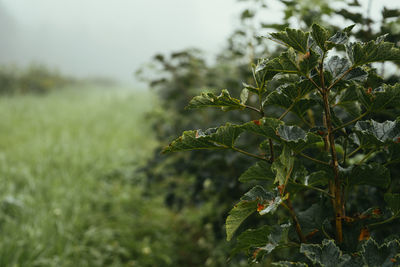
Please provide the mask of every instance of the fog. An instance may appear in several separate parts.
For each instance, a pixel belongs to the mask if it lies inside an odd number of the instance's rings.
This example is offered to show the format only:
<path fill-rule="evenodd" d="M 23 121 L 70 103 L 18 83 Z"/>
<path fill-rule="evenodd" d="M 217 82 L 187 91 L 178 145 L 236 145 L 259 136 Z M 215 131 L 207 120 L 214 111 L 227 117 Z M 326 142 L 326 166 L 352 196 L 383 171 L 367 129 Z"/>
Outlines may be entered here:
<path fill-rule="evenodd" d="M 0 44 L 0 64 L 6 64 L 10 63 L 22 66 L 35 62 L 58 68 L 62 72 L 80 77 L 96 75 L 103 75 L 134 83 L 133 72 L 143 63 L 147 61 L 157 52 L 165 52 L 182 49 L 188 47 L 198 47 L 209 52 L 218 51 L 223 45 L 226 38 L 232 30 L 237 8 L 234 0 L 197 0 L 191 1 L 181 0 L 36 0 L 0 0 L 0 33 L 2 37 Z"/>
<path fill-rule="evenodd" d="M 136 84 L 133 74 L 142 64 L 150 60 L 155 53 L 161 52 L 165 53 L 189 47 L 197 47 L 209 53 L 215 53 L 222 48 L 228 35 L 234 30 L 240 8 L 236 0 L 0 0 L 0 64 L 14 64 L 18 66 L 24 66 L 34 63 L 41 63 L 54 67 L 67 74 L 82 77 L 101 75 Z M 387 0 L 383 1 L 372 1 L 372 15 L 377 17 L 383 3 L 390 8 L 399 7 L 398 0 Z M 277 12 L 270 11 L 266 20 L 276 21 Z M 361 0 L 366 7 L 369 0 Z"/>

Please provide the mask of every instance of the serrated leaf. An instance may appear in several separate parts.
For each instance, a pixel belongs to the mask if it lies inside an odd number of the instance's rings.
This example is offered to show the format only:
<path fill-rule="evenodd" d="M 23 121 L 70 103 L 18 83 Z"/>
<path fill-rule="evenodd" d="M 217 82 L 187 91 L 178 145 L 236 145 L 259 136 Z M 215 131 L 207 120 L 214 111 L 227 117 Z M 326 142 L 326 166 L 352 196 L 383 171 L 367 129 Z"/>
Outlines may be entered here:
<path fill-rule="evenodd" d="M 380 246 L 376 243 L 376 241 L 371 238 L 363 244 L 361 253 L 363 257 L 364 265 L 371 267 L 385 267 L 398 266 L 397 262 L 399 261 L 400 245 L 399 241 L 395 240 L 391 241 L 392 242 L 385 243 Z"/>
<path fill-rule="evenodd" d="M 310 49 L 307 53 L 303 55 L 299 55 L 298 62 L 299 73 L 303 75 L 308 75 L 312 69 L 318 65 L 319 57 L 319 55 L 312 50 Z"/>
<path fill-rule="evenodd" d="M 370 41 L 366 43 L 352 43 L 348 48 L 348 55 L 352 62 L 353 67 L 359 66 L 375 62 L 392 61 L 396 61 L 400 60 L 400 49 L 395 47 L 393 43 L 385 42 L 378 40 L 376 41 Z"/>
<path fill-rule="evenodd" d="M 381 164 L 375 162 L 370 164 L 364 164 L 354 167 L 351 171 L 349 175 L 349 185 L 370 185 L 383 188 L 387 188 L 390 184 L 391 179 L 390 178 L 390 173 L 388 169 Z"/>
<path fill-rule="evenodd" d="M 330 57 L 328 61 L 325 64 L 325 69 L 326 69 L 332 74 L 333 80 L 336 80 L 338 78 L 349 69 L 350 65 L 350 63 L 347 58 L 342 58 L 338 56 L 335 55 L 335 56 Z"/>
<path fill-rule="evenodd" d="M 328 50 L 332 49 L 334 47 L 339 47 L 344 45 L 348 42 L 349 38 L 349 33 L 354 25 L 350 26 L 341 31 L 336 32 L 333 36 L 328 39 L 325 44 Z"/>
<path fill-rule="evenodd" d="M 227 149 L 233 147 L 236 140 L 243 131 L 240 127 L 227 123 L 226 125 L 218 128 L 211 128 L 203 132 L 202 130 L 189 131 L 185 131 L 182 136 L 173 141 L 169 146 L 164 148 L 162 152 L 163 153 L 192 150 L 205 149 Z"/>
<path fill-rule="evenodd" d="M 274 105 L 279 106 L 285 109 L 289 109 L 298 116 L 301 117 L 303 116 L 305 112 L 317 103 L 314 99 L 303 99 L 303 97 L 315 89 L 311 85 L 310 87 L 310 83 L 304 82 L 299 83 L 291 84 L 285 84 L 279 87 L 265 98 L 263 102 L 263 106 Z"/>
<path fill-rule="evenodd" d="M 308 265 L 304 263 L 298 262 L 281 261 L 279 262 L 272 263 L 272 266 L 279 267 L 308 267 Z"/>
<path fill-rule="evenodd" d="M 341 58 L 338 56 L 334 56 L 330 58 L 329 59 L 325 66 L 328 71 L 332 74 L 333 81 L 335 81 L 343 76 L 343 78 L 343 80 L 352 81 L 364 81 L 368 78 L 368 73 L 361 68 L 357 68 L 351 69 L 344 77 L 344 73 L 349 70 L 350 66 L 350 62 L 345 58 Z"/>
<path fill-rule="evenodd" d="M 274 180 L 275 176 L 271 169 L 271 164 L 268 163 L 264 161 L 259 161 L 248 169 L 239 177 L 239 181 L 244 183 L 247 182 L 261 180 Z"/>
<path fill-rule="evenodd" d="M 300 252 L 305 254 L 305 256 L 315 264 L 319 264 L 320 266 L 329 267 L 345 267 L 347 262 L 350 261 L 350 256 L 345 254 L 343 255 L 342 251 L 338 248 L 332 240 L 324 239 L 322 245 L 312 244 L 306 244 L 302 243 L 300 248 Z"/>
<path fill-rule="evenodd" d="M 385 84 L 380 87 L 379 87 L 372 91 L 372 105 L 370 106 L 370 110 L 377 111 L 389 108 L 395 108 L 399 106 L 400 104 L 400 84 L 391 85 L 387 85 Z"/>
<path fill-rule="evenodd" d="M 319 142 L 323 142 L 321 136 L 315 134 L 310 132 L 306 133 L 304 130 L 297 126 L 293 126 L 281 125 L 277 128 L 277 132 L 282 141 L 286 142 L 287 145 L 292 149 L 297 152 L 299 152 L 312 145 Z"/>
<path fill-rule="evenodd" d="M 245 105 L 241 103 L 242 102 L 238 99 L 232 98 L 229 93 L 228 90 L 224 89 L 219 96 L 212 93 L 203 93 L 199 96 L 194 97 L 189 103 L 186 109 L 202 108 L 209 107 L 218 107 L 222 108 L 222 110 L 226 111 L 238 109 L 244 109 Z"/>
<path fill-rule="evenodd" d="M 394 214 L 400 214 L 400 194 L 398 193 L 387 193 L 384 195 L 384 199 L 387 204 L 393 213 Z"/>
<path fill-rule="evenodd" d="M 281 53 L 281 55 L 271 60 L 264 60 L 257 65 L 256 72 L 258 73 L 262 72 L 262 74 L 266 80 L 270 80 L 278 73 L 299 74 L 303 75 L 307 75 L 318 63 L 319 56 L 315 52 L 311 50 L 303 54 L 297 54 L 291 47 L 285 52 Z"/>
<path fill-rule="evenodd" d="M 229 241 L 232 237 L 235 232 L 245 219 L 253 213 L 258 210 L 262 216 L 264 213 L 273 213 L 282 200 L 278 192 L 269 192 L 265 191 L 263 187 L 259 186 L 255 186 L 243 196 L 238 204 L 230 211 L 226 221 L 226 226 L 227 240 Z M 259 205 L 261 205 L 264 207 L 261 211 Z M 261 213 L 263 211 L 262 215 Z"/>
<path fill-rule="evenodd" d="M 226 221 L 226 227 L 227 241 L 230 241 L 236 231 L 244 220 L 249 216 L 256 211 L 257 207 L 257 203 L 254 201 L 241 201 L 230 211 Z"/>
<path fill-rule="evenodd" d="M 355 126 L 355 131 L 357 136 L 360 141 L 366 145 L 370 144 L 373 145 L 381 145 L 385 143 L 389 143 L 397 140 L 398 137 L 400 137 L 400 124 L 396 121 L 386 121 L 382 123 L 377 122 L 373 120 L 369 120 L 367 121 L 358 121 Z"/>
<path fill-rule="evenodd" d="M 241 233 L 237 238 L 237 242 L 235 248 L 232 250 L 231 255 L 235 255 L 241 251 L 247 251 L 253 248 L 264 246 L 269 242 L 269 236 L 271 232 L 271 227 L 267 225 L 264 226 L 256 229 L 249 229 Z"/>
<path fill-rule="evenodd" d="M 294 126 L 280 125 L 277 130 L 279 135 L 283 140 L 288 141 L 298 142 L 300 140 L 304 140 L 304 142 L 306 137 L 306 133 L 304 130 L 297 126 Z"/>
<path fill-rule="evenodd" d="M 265 117 L 256 121 L 252 121 L 244 124 L 240 126 L 242 130 L 249 132 L 279 141 L 280 139 L 276 134 L 276 129 L 277 129 L 279 125 L 283 124 L 283 122 L 277 119 L 271 118 L 265 118 Z"/>
<path fill-rule="evenodd" d="M 259 254 L 258 252 L 256 256 L 253 260 L 257 260 L 257 258 L 261 258 L 260 254 L 263 255 L 271 253 L 272 251 L 281 246 L 285 246 L 286 243 L 287 245 L 288 240 L 288 236 L 291 224 L 287 223 L 288 224 L 275 225 L 271 227 L 271 231 L 268 237 L 268 242 L 265 246 L 259 247 L 258 248 Z"/>
<path fill-rule="evenodd" d="M 278 159 L 275 160 L 270 168 L 275 172 L 276 176 L 274 182 L 274 183 L 278 183 L 280 185 L 284 185 L 286 181 L 288 181 L 289 178 L 292 172 L 294 165 L 294 158 L 291 154 L 291 150 L 286 146 L 284 146 L 284 147 L 281 154 Z"/>
<path fill-rule="evenodd" d="M 327 47 L 325 46 L 325 42 L 329 39 L 330 35 L 330 32 L 326 29 L 317 24 L 313 24 L 311 27 L 312 29 L 311 34 L 313 38 L 316 43 L 323 51 L 327 51 Z"/>
<path fill-rule="evenodd" d="M 309 34 L 308 32 L 304 32 L 300 30 L 287 28 L 283 31 L 279 32 L 270 34 L 272 40 L 275 40 L 280 43 L 293 48 L 294 49 L 304 54 L 307 53 L 308 48 L 307 43 L 308 45 L 308 38 Z"/>

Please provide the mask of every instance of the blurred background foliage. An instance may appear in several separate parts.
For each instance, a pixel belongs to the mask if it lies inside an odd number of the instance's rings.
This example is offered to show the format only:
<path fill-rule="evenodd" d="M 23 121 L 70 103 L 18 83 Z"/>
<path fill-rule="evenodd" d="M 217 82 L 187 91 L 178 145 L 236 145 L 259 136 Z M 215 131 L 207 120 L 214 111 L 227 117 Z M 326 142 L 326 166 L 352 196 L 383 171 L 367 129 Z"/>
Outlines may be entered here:
<path fill-rule="evenodd" d="M 226 87 L 237 98 L 243 88 L 242 82 L 251 83 L 252 75 L 250 66 L 262 57 L 275 57 L 283 48 L 268 44 L 261 36 L 288 26 L 307 30 L 313 22 L 318 22 L 333 31 L 351 24 L 357 24 L 354 31 L 356 39 L 364 41 L 389 33 L 388 40 L 397 43 L 400 38 L 400 10 L 381 7 L 379 19 L 372 18 L 371 2 L 314 0 L 277 0 L 273 2 L 260 0 L 240 0 L 241 11 L 236 28 L 217 55 L 211 56 L 195 48 L 187 49 L 169 54 L 158 54 L 135 73 L 153 89 L 153 94 L 120 89 L 112 93 L 110 89 L 121 86 L 111 79 L 100 77 L 76 79 L 39 64 L 23 69 L 11 66 L 0 66 L 0 108 L 3 118 L 0 122 L 0 240 L 0 266 L 248 266 L 247 257 L 240 255 L 228 259 L 234 243 L 226 241 L 224 225 L 227 213 L 249 186 L 238 183 L 237 177 L 252 164 L 248 159 L 236 154 L 196 151 L 165 156 L 160 155 L 161 148 L 166 145 L 184 130 L 214 127 L 225 121 L 242 122 L 257 119 L 256 114 L 244 114 L 233 111 L 222 116 L 219 111 L 207 110 L 193 112 L 184 109 L 191 98 L 203 91 L 217 92 Z M 397 67 L 389 64 L 373 65 L 387 83 L 399 82 Z M 267 21 L 269 8 L 273 4 L 281 7 L 282 21 Z M 260 221 L 255 217 L 247 223 L 257 225 Z M 277 258 L 286 256 L 283 251 Z M 267 261 L 259 265 L 269 266 Z"/>

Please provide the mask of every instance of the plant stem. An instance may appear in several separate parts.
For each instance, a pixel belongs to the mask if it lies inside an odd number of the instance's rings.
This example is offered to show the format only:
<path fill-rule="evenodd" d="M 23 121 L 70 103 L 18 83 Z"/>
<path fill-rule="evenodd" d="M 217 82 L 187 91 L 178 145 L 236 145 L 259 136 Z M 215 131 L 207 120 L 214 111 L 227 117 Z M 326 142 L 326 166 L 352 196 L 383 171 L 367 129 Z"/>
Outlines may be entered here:
<path fill-rule="evenodd" d="M 371 228 L 384 224 L 389 223 L 398 218 L 399 218 L 399 214 L 398 213 L 393 216 L 383 221 L 371 224 L 368 225 L 369 228 Z"/>
<path fill-rule="evenodd" d="M 273 146 L 273 142 L 271 138 L 269 138 L 269 142 L 270 154 L 270 160 L 269 158 L 270 163 L 273 163 L 275 160 L 274 150 Z"/>
<path fill-rule="evenodd" d="M 338 127 L 333 129 L 334 132 L 345 127 L 354 123 L 355 122 L 356 122 L 361 119 L 369 113 L 368 111 L 362 114 L 358 117 Z"/>
<path fill-rule="evenodd" d="M 322 161 L 311 157 L 300 152 L 300 153 L 297 154 L 299 155 L 310 160 L 315 162 L 321 164 L 329 166 L 331 165 L 327 162 Z"/>
<path fill-rule="evenodd" d="M 256 108 L 251 106 L 245 105 L 245 108 L 255 111 L 256 111 L 256 112 L 261 114 L 262 113 L 261 110 L 260 110 Z"/>
<path fill-rule="evenodd" d="M 298 236 L 301 242 L 302 243 L 306 243 L 306 239 L 302 232 L 300 224 L 294 210 L 291 202 L 289 198 L 286 201 L 286 205 L 283 201 L 282 204 L 283 206 L 288 209 L 289 212 L 295 225 L 295 229 Z"/>
<path fill-rule="evenodd" d="M 300 186 L 308 189 L 317 191 L 324 194 L 330 198 L 334 199 L 334 196 L 333 196 L 327 192 L 317 187 L 312 186 L 308 185 L 306 185 L 298 183 L 292 183 L 298 186 Z"/>
<path fill-rule="evenodd" d="M 360 165 L 361 164 L 366 160 L 375 152 L 376 152 L 376 150 L 372 150 L 366 154 L 356 165 Z"/>
<path fill-rule="evenodd" d="M 357 148 L 349 154 L 348 153 L 347 158 L 350 158 L 351 157 L 361 149 L 362 149 L 362 146 L 360 146 Z"/>
<path fill-rule="evenodd" d="M 286 109 L 283 113 L 278 119 L 278 120 L 282 120 L 291 110 L 297 102 L 296 101 L 292 101 L 294 102 L 287 108 L 289 109 Z"/>
<path fill-rule="evenodd" d="M 334 184 L 333 188 L 334 192 L 332 192 L 335 198 L 334 201 L 335 218 L 336 230 L 336 239 L 337 243 L 341 244 L 343 240 L 342 219 L 343 212 L 342 207 L 342 191 L 341 184 L 339 176 L 339 171 L 338 167 L 339 167 L 336 149 L 335 147 L 335 143 L 331 117 L 331 113 L 328 96 L 330 91 L 326 88 L 323 92 L 323 99 L 325 115 L 326 125 L 327 123 L 328 137 L 329 145 L 332 158 L 332 167 L 334 174 Z"/>
<path fill-rule="evenodd" d="M 268 161 L 267 159 L 258 155 L 247 152 L 236 147 L 229 147 L 233 150 L 248 156 L 251 157 L 266 161 Z"/>

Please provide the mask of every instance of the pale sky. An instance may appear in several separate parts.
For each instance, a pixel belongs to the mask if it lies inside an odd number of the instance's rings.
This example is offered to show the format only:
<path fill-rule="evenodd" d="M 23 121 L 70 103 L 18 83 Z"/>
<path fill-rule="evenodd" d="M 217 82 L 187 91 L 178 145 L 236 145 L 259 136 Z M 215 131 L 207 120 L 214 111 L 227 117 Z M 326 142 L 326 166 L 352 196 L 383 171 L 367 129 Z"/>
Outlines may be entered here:
<path fill-rule="evenodd" d="M 233 31 L 235 23 L 237 24 L 240 7 L 235 0 L 0 0 L 0 64 L 13 63 L 22 66 L 35 62 L 42 63 L 66 73 L 82 77 L 99 74 L 115 77 L 124 81 L 134 82 L 133 72 L 142 64 L 150 60 L 155 53 L 161 52 L 166 53 L 189 47 L 196 47 L 210 53 L 214 53 L 222 49 L 229 34 Z M 388 7 L 399 6 L 399 0 L 377 0 L 372 3 L 377 6 L 384 2 Z M 267 20 L 276 21 L 277 12 L 271 11 L 268 15 Z M 364 2 L 369 0 L 360 0 Z"/>
<path fill-rule="evenodd" d="M 157 52 L 167 52 L 190 47 L 199 47 L 208 51 L 217 51 L 224 45 L 224 41 L 232 30 L 236 12 L 235 5 L 235 0 L 151 0 L 7 0 L 0 0 L 0 17 L 5 15 L 8 19 L 6 32 L 0 32 L 2 36 L 0 58 L 0 63 L 15 63 L 23 65 L 33 62 L 42 62 L 71 74 L 82 76 L 100 74 L 117 77 L 127 81 L 133 81 L 132 74 L 140 65 L 148 60 Z"/>

